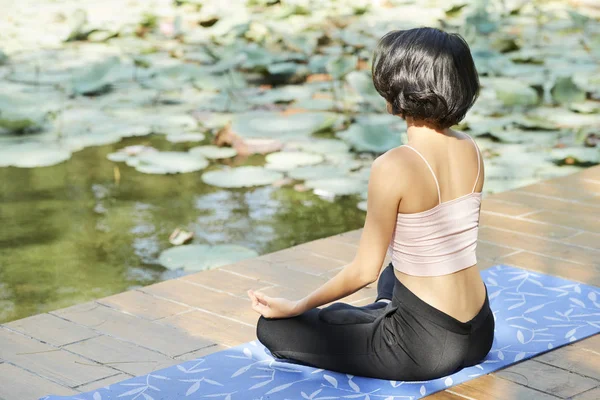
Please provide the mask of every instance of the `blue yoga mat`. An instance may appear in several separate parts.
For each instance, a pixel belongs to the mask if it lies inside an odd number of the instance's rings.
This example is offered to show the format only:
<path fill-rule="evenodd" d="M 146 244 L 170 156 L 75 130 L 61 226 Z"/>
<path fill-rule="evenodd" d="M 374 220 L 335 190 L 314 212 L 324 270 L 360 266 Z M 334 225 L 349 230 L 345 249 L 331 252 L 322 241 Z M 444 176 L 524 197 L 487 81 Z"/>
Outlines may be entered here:
<path fill-rule="evenodd" d="M 496 321 L 495 337 L 492 349 L 482 364 L 464 369 L 452 375 L 429 381 L 417 382 L 388 381 L 349 375 L 305 366 L 273 358 L 265 347 L 254 341 L 142 376 L 132 378 L 100 389 L 70 397 L 46 396 L 43 400 L 71 399 L 76 400 L 137 399 L 141 400 L 214 399 L 222 400 L 279 399 L 297 399 L 318 400 L 335 399 L 386 400 L 417 399 L 564 345 L 600 332 L 600 290 L 595 287 L 548 275 L 502 265 L 497 265 L 481 272 L 488 289 L 491 305 Z"/>

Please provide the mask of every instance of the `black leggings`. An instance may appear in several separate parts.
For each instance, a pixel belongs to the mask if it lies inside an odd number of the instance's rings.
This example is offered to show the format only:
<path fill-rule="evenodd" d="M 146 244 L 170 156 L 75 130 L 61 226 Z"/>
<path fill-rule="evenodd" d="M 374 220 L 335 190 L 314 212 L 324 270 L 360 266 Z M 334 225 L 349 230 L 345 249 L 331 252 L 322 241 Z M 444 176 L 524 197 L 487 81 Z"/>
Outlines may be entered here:
<path fill-rule="evenodd" d="M 313 308 L 298 316 L 290 318 L 258 318 L 257 337 L 271 352 L 274 357 L 311 366 L 354 375 L 391 380 L 408 381 L 433 379 L 448 375 L 461 369 L 481 362 L 491 349 L 495 324 L 489 304 L 487 289 L 484 305 L 475 317 L 467 322 L 462 322 L 424 302 L 407 288 L 394 275 L 395 281 L 391 303 L 378 302 L 362 307 L 356 307 L 349 304 L 338 302 L 324 308 Z"/>

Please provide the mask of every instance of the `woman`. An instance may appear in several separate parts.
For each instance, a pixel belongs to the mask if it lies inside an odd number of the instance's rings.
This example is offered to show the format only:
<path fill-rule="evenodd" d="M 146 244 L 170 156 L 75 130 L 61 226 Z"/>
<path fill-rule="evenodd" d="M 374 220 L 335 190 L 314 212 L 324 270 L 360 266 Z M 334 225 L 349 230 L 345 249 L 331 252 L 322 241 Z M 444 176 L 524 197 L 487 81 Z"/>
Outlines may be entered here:
<path fill-rule="evenodd" d="M 467 43 L 459 36 L 431 28 L 388 32 L 380 41 L 374 55 L 372 72 L 375 88 L 386 99 L 388 112 L 405 119 L 407 123 L 408 144 L 390 150 L 374 161 L 369 180 L 367 214 L 357 253 L 353 261 L 320 288 L 299 301 L 270 297 L 258 292 L 248 291 L 254 310 L 261 314 L 257 328 L 257 337 L 275 356 L 312 366 L 350 374 L 392 380 L 426 380 L 441 377 L 482 361 L 492 346 L 495 320 L 490 309 L 487 290 L 476 265 L 476 247 L 483 180 L 483 161 L 477 146 L 469 135 L 449 129 L 463 119 L 479 94 L 478 76 Z M 318 307 L 342 298 L 376 281 L 388 249 L 392 261 L 379 276 L 377 300 L 368 306 L 358 307 L 339 302 L 324 308 Z"/>

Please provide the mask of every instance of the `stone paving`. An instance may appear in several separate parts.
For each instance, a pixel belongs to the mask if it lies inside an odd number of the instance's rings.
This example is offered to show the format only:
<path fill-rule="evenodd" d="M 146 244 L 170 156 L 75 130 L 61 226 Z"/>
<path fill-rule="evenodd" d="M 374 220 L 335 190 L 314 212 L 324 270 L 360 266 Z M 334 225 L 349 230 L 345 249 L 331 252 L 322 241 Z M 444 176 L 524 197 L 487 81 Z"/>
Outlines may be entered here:
<path fill-rule="evenodd" d="M 361 231 L 357 230 L 308 243 L 227 266 L 159 283 L 135 290 L 0 325 L 0 399 L 15 400 L 36 399 L 47 394 L 67 395 L 91 390 L 246 342 L 255 339 L 255 326 L 258 318 L 246 296 L 247 288 L 260 289 L 270 295 L 300 298 L 333 276 L 354 257 Z M 478 251 L 479 267 L 483 269 L 499 263 L 516 266 L 600 286 L 600 165 L 575 174 L 488 196 L 483 200 Z M 543 399 L 572 398 L 578 400 L 600 399 L 600 334 L 429 396 L 433 399 Z M 375 283 L 343 299 L 355 305 L 367 304 L 375 299 Z"/>

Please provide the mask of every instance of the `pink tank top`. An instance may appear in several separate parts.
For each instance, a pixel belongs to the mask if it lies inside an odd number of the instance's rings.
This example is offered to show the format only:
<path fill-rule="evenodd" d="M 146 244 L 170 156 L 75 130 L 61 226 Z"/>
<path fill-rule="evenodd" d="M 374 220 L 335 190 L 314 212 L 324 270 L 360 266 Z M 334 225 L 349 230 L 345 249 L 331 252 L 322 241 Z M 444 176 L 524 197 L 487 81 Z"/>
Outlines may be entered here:
<path fill-rule="evenodd" d="M 436 276 L 449 274 L 476 264 L 476 251 L 481 201 L 481 193 L 474 191 L 479 178 L 480 170 L 479 164 L 480 160 L 479 150 L 471 137 L 467 135 L 473 142 L 477 152 L 478 162 L 478 172 L 472 192 L 449 201 L 441 202 L 440 190 L 436 175 L 430 165 L 422 154 L 409 145 L 404 145 L 417 153 L 423 160 L 433 175 L 437 187 L 439 204 L 431 209 L 420 212 L 406 214 L 398 213 L 396 225 L 388 251 L 395 269 L 410 275 L 423 276 Z"/>

